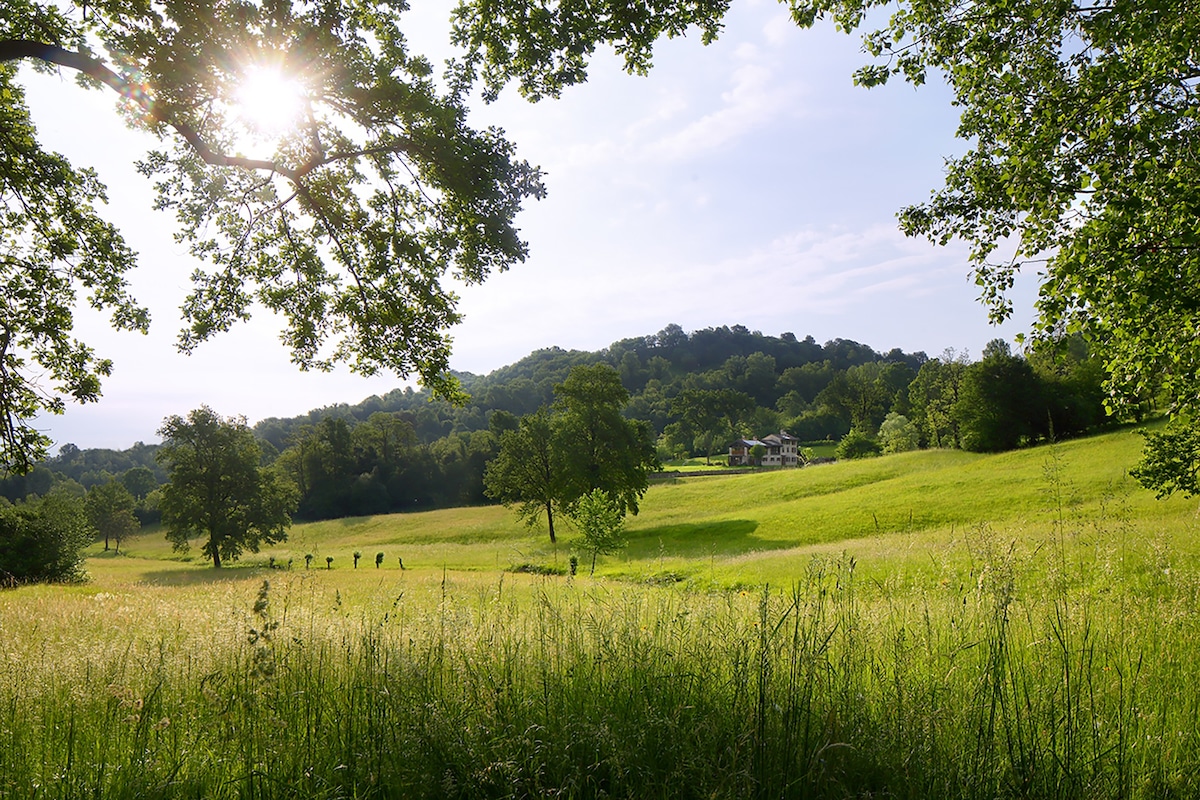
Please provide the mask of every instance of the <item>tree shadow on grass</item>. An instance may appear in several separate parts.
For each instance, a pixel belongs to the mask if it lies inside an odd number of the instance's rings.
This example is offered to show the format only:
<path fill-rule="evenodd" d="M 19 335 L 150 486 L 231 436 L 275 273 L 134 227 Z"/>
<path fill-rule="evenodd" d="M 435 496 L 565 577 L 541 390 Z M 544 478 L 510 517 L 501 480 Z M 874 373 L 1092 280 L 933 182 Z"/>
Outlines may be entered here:
<path fill-rule="evenodd" d="M 669 525 L 629 532 L 625 554 L 630 558 L 651 558 L 664 554 L 669 556 L 694 558 L 715 555 L 736 555 L 768 549 L 784 549 L 793 545 L 788 543 L 765 540 L 754 535 L 759 523 L 753 520 L 714 520 L 704 522 Z"/>
<path fill-rule="evenodd" d="M 159 586 L 192 586 L 260 579 L 274 573 L 260 567 L 246 566 L 214 568 L 210 565 L 205 566 L 183 567 L 176 569 L 152 570 L 141 573 L 141 581 Z"/>

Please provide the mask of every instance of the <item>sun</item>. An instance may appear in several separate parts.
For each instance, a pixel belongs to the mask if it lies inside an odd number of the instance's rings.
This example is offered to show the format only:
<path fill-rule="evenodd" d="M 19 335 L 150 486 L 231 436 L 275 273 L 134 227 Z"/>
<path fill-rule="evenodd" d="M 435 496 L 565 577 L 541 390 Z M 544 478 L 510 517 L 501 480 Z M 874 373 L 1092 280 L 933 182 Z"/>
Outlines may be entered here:
<path fill-rule="evenodd" d="M 255 133 L 267 136 L 279 136 L 295 126 L 300 120 L 304 107 L 304 88 L 300 81 L 275 66 L 260 65 L 250 67 L 243 71 L 236 97 L 238 114 Z"/>

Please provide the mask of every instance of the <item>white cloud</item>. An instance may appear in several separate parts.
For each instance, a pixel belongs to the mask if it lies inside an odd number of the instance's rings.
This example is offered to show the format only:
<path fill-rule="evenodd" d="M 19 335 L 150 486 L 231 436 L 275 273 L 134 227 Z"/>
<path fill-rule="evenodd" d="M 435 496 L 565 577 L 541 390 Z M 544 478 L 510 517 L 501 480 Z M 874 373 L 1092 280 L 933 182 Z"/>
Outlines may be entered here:
<path fill-rule="evenodd" d="M 864 305 L 884 304 L 926 296 L 951 284 L 963 284 L 966 271 L 961 247 L 936 248 L 924 242 L 906 239 L 899 231 L 889 226 L 879 225 L 864 229 L 806 228 L 778 237 L 766 245 L 730 258 L 642 274 L 638 284 L 652 296 L 671 298 L 673 304 L 690 304 L 707 311 L 714 318 L 728 317 L 730 290 L 735 288 L 740 295 L 767 298 L 771 304 L 785 304 L 794 311 L 827 314 L 842 313 Z"/>
<path fill-rule="evenodd" d="M 661 137 L 645 149 L 648 155 L 678 159 L 688 159 L 728 146 L 767 124 L 793 105 L 801 94 L 797 84 L 779 84 L 771 67 L 757 60 L 749 60 L 734 70 L 731 79 L 732 86 L 721 95 L 722 107 L 691 122 L 681 129 Z"/>
<path fill-rule="evenodd" d="M 762 29 L 762 33 L 769 44 L 775 48 L 793 42 L 798 31 L 798 27 L 787 12 L 780 12 L 769 19 Z"/>
<path fill-rule="evenodd" d="M 809 87 L 790 66 L 794 54 L 786 45 L 785 25 L 791 25 L 785 16 L 764 27 L 742 31 L 739 39 L 700 49 L 695 42 L 670 43 L 675 49 L 656 66 L 653 82 L 621 75 L 604 77 L 585 88 L 606 98 L 603 117 L 592 116 L 599 104 L 577 102 L 583 93 L 568 95 L 552 110 L 541 103 L 531 115 L 529 108 L 513 109 L 514 119 L 541 118 L 528 132 L 505 124 L 520 142 L 533 144 L 538 153 L 533 159 L 543 164 L 553 178 L 573 177 L 596 166 L 608 170 L 617 164 L 643 171 L 646 164 L 679 163 L 728 150 L 782 117 L 794 118 Z"/>

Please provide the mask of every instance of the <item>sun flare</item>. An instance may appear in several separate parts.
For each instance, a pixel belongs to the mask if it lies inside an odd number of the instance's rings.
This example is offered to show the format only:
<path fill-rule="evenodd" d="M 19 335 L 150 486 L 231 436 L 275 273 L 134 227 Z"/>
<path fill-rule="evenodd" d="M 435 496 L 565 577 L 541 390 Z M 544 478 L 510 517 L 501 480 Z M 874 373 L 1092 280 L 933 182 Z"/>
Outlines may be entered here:
<path fill-rule="evenodd" d="M 255 133 L 271 136 L 281 135 L 299 122 L 304 106 L 304 88 L 297 79 L 274 66 L 256 66 L 245 70 L 237 94 L 238 113 Z"/>

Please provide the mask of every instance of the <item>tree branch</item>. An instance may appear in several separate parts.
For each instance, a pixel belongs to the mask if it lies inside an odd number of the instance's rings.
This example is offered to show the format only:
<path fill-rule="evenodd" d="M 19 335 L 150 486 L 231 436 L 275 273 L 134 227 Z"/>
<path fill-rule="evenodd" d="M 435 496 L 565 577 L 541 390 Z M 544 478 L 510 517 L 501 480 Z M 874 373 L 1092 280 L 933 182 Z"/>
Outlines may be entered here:
<path fill-rule="evenodd" d="M 397 137 L 390 144 L 327 154 L 313 130 L 313 151 L 310 158 L 298 168 L 291 168 L 274 161 L 229 155 L 212 149 L 190 125 L 164 116 L 154 107 L 153 100 L 146 97 L 124 76 L 114 71 L 101 60 L 89 55 L 42 42 L 15 39 L 17 40 L 0 40 L 0 63 L 25 58 L 32 58 L 79 71 L 107 86 L 128 100 L 137 104 L 152 122 L 169 126 L 185 139 L 199 157 L 209 165 L 269 171 L 281 175 L 297 185 L 306 174 L 317 168 L 333 162 L 360 157 L 413 150 L 416 146 L 410 139 Z"/>
<path fill-rule="evenodd" d="M 152 121 L 170 126 L 186 140 L 204 162 L 214 166 L 227 166 L 276 172 L 296 182 L 300 176 L 299 171 L 278 164 L 272 161 L 228 155 L 211 149 L 194 129 L 185 123 L 163 117 L 154 107 L 152 101 L 140 95 L 126 77 L 115 72 L 102 61 L 94 57 L 49 44 L 27 40 L 1 40 L 0 45 L 0 62 L 32 58 L 79 71 L 111 88 L 123 97 L 137 104 Z"/>

